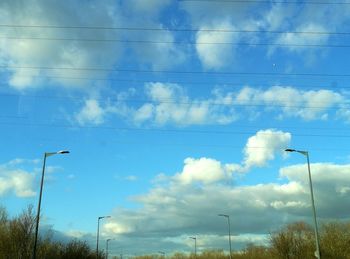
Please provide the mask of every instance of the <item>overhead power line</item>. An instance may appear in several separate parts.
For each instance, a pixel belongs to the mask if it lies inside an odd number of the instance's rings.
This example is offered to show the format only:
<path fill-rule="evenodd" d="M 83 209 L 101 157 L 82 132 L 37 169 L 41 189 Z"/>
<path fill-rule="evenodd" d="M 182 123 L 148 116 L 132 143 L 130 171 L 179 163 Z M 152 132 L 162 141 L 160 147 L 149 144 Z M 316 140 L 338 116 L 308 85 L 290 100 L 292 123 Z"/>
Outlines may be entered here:
<path fill-rule="evenodd" d="M 78 125 L 62 124 L 36 123 L 30 122 L 32 123 L 20 123 L 4 122 L 0 122 L 0 125 L 17 126 L 29 126 L 42 127 L 65 128 L 71 128 L 92 129 L 109 130 L 128 131 L 149 132 L 172 133 L 177 133 L 200 134 L 207 134 L 230 135 L 254 135 L 258 132 L 254 131 L 230 131 L 208 130 L 197 130 L 175 129 L 171 129 L 149 128 L 140 128 L 124 127 L 102 126 L 96 126 Z M 304 133 L 300 134 L 296 133 L 293 133 L 293 136 L 304 137 L 319 137 L 342 138 L 350 138 L 350 134 L 310 134 Z M 260 132 L 261 135 L 274 135 L 274 133 Z"/>
<path fill-rule="evenodd" d="M 292 1 L 284 0 L 286 1 L 280 0 L 281 1 L 275 0 L 179 0 L 179 2 L 194 2 L 192 3 L 200 2 L 213 3 L 211 4 L 222 3 L 229 3 L 233 4 L 238 3 L 251 3 L 272 4 L 291 4 L 312 5 L 346 5 L 350 4 L 350 2 L 343 2 L 345 1 L 340 2 L 334 1 L 335 2 L 327 1 L 303 1 L 305 2 Z"/>
<path fill-rule="evenodd" d="M 40 75 L 22 75 L 15 77 L 23 78 L 44 79 L 49 80 L 51 79 L 55 80 L 60 79 L 67 80 L 102 81 L 112 82 L 131 83 L 139 83 L 143 85 L 149 83 L 154 83 L 154 82 L 166 84 L 174 84 L 206 86 L 213 86 L 236 87 L 245 87 L 260 88 L 262 87 L 267 88 L 275 86 L 285 87 L 300 88 L 314 88 L 326 90 L 333 89 L 350 89 L 350 86 L 340 86 L 329 84 L 331 85 L 326 84 L 323 82 L 318 85 L 310 85 L 290 83 L 273 82 L 268 84 L 265 82 L 259 82 L 257 81 L 249 83 L 240 82 L 224 81 L 216 81 L 212 82 L 204 81 L 200 81 L 166 80 L 142 79 L 129 79 L 119 78 L 85 77 L 60 76 Z M 0 83 L 0 86 L 8 86 L 8 84 Z"/>
<path fill-rule="evenodd" d="M 82 71 L 110 72 L 119 72 L 142 73 L 158 73 L 181 74 L 195 74 L 218 75 L 236 75 L 249 76 L 253 75 L 258 76 L 299 76 L 304 77 L 302 76 L 319 77 L 350 77 L 350 74 L 317 73 L 291 73 L 269 72 L 244 72 L 222 71 L 191 71 L 169 70 L 153 70 L 131 69 L 105 68 L 101 67 L 65 67 L 43 66 L 13 66 L 11 65 L 7 66 L 1 65 L 0 68 L 5 69 L 10 69 L 47 70 Z"/>
<path fill-rule="evenodd" d="M 121 103 L 126 103 L 157 104 L 172 104 L 182 106 L 190 106 L 192 105 L 212 107 L 213 106 L 236 107 L 264 107 L 268 106 L 270 108 L 274 107 L 277 108 L 288 108 L 311 109 L 323 109 L 327 110 L 334 109 L 339 109 L 338 105 L 349 105 L 350 101 L 338 102 L 329 107 L 321 106 L 323 104 L 329 104 L 329 102 L 321 102 L 323 101 L 314 102 L 314 105 L 297 105 L 283 104 L 283 102 L 274 102 L 272 101 L 268 103 L 263 101 L 257 102 L 243 103 L 239 103 L 239 101 L 233 100 L 229 103 L 219 102 L 221 101 L 215 101 L 215 99 L 197 99 L 185 101 L 168 98 L 159 99 L 155 100 L 149 99 L 145 99 L 127 98 L 119 100 L 116 98 L 94 98 L 94 100 L 103 102 L 108 100 L 109 101 L 113 101 Z M 64 99 L 75 100 L 80 102 L 86 100 L 79 97 L 66 96 L 44 95 L 16 94 L 1 94 L 0 92 L 0 97 L 22 97 L 44 99 Z M 289 98 L 285 98 L 286 104 Z"/>
<path fill-rule="evenodd" d="M 138 40 L 133 40 L 111 39 L 104 39 L 70 38 L 59 38 L 37 37 L 18 37 L 4 36 L 0 36 L 0 39 L 15 40 L 30 40 L 53 41 L 74 41 L 85 42 L 108 43 L 122 43 L 135 44 L 133 43 L 140 44 L 171 44 L 194 45 L 222 45 L 245 46 L 259 46 L 266 47 L 270 46 L 283 47 L 291 47 L 324 48 L 349 48 L 350 45 L 346 44 L 339 45 L 335 44 L 310 44 L 274 43 L 260 43 L 238 42 L 197 42 L 175 41 L 160 41 Z"/>
<path fill-rule="evenodd" d="M 231 29 L 215 28 L 211 29 L 203 28 L 175 28 L 143 27 L 120 27 L 98 26 L 81 26 L 75 25 L 77 26 L 59 25 L 35 25 L 13 24 L 0 24 L 0 27 L 11 28 L 25 28 L 54 29 L 74 29 L 97 30 L 103 30 L 138 31 L 159 31 L 164 32 L 168 31 L 177 32 L 197 32 L 199 31 L 204 32 L 227 33 L 260 33 L 283 34 L 287 33 L 294 34 L 306 34 L 329 35 L 350 35 L 350 32 L 321 31 L 289 31 L 267 30 L 243 30 Z"/>

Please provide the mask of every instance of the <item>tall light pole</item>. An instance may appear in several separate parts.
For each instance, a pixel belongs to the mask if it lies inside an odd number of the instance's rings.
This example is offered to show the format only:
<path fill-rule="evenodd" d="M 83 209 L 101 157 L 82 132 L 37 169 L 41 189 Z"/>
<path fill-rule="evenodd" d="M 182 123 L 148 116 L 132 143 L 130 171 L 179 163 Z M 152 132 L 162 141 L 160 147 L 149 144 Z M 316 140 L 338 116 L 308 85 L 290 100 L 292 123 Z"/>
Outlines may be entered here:
<path fill-rule="evenodd" d="M 188 237 L 194 240 L 195 244 L 195 256 L 196 258 L 197 246 L 197 241 L 196 243 L 197 239 L 196 237 Z"/>
<path fill-rule="evenodd" d="M 230 255 L 230 259 L 231 259 L 232 254 L 231 241 L 231 237 L 230 222 L 230 216 L 225 214 L 218 214 L 218 216 L 225 217 L 226 217 L 228 221 L 228 225 L 229 241 Z"/>
<path fill-rule="evenodd" d="M 315 237 L 316 249 L 315 254 L 316 258 L 320 259 L 321 258 L 320 253 L 320 248 L 319 237 L 317 221 L 316 216 L 316 211 L 314 201 L 313 187 L 312 183 L 311 172 L 310 168 L 309 155 L 308 151 L 304 151 L 292 149 L 285 149 L 286 152 L 296 152 L 306 156 L 307 160 L 308 171 L 309 179 L 309 183 L 310 189 L 311 199 L 313 214 L 314 225 Z"/>
<path fill-rule="evenodd" d="M 99 252 L 99 226 L 100 220 L 105 218 L 109 218 L 112 216 L 102 216 L 98 217 L 97 233 L 96 249 L 96 258 L 100 257 L 99 256 L 98 254 Z"/>
<path fill-rule="evenodd" d="M 111 240 L 114 240 L 114 238 L 112 239 L 107 239 L 106 242 L 106 259 L 108 259 L 108 250 L 109 246 L 108 245 Z"/>
<path fill-rule="evenodd" d="M 42 195 L 43 187 L 45 171 L 46 162 L 46 158 L 57 154 L 67 154 L 70 152 L 66 150 L 61 150 L 63 151 L 51 152 L 45 152 L 44 155 L 43 165 L 42 172 L 41 182 L 40 187 L 40 191 L 38 205 L 36 220 L 35 234 L 33 252 L 33 256 L 32 254 L 33 259 L 36 259 L 37 242 L 38 236 L 39 224 L 40 218 L 40 214 Z"/>

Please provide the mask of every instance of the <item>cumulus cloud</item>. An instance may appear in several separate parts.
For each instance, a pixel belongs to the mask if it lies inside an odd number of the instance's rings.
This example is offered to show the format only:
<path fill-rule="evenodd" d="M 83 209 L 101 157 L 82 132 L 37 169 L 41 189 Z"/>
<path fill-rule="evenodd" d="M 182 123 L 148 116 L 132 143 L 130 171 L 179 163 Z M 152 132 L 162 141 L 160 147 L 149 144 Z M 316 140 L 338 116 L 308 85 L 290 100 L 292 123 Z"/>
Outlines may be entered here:
<path fill-rule="evenodd" d="M 175 236 L 181 233 L 195 229 L 203 234 L 207 232 L 198 229 L 201 223 L 195 221 L 201 214 L 210 216 L 204 216 L 205 225 L 213 232 L 217 224 L 213 223 L 208 224 L 207 220 L 212 220 L 209 211 L 219 212 L 224 208 L 225 212 L 233 210 L 256 209 L 268 212 L 272 207 L 275 212 L 282 210 L 294 210 L 298 211 L 308 206 L 294 197 L 304 194 L 303 187 L 299 182 L 295 181 L 280 185 L 274 183 L 262 185 L 239 187 L 216 183 L 225 183 L 228 179 L 232 179 L 232 173 L 241 171 L 242 166 L 238 164 L 225 164 L 215 159 L 202 157 L 198 159 L 190 158 L 185 159 L 182 171 L 168 177 L 162 174 L 162 181 L 154 181 L 155 187 L 145 194 L 132 197 L 133 201 L 142 204 L 142 211 L 118 210 L 118 220 L 113 220 L 105 227 L 106 231 L 122 235 L 134 233 L 139 229 L 139 220 L 150 221 L 142 228 L 145 234 L 157 235 L 163 231 L 171 236 Z M 260 144 L 260 151 L 253 151 L 243 159 L 242 165 L 247 166 L 249 160 L 249 166 L 262 166 L 274 158 L 275 154 L 290 141 L 290 134 L 274 130 L 259 131 L 259 132 L 248 140 L 245 150 L 253 144 L 255 149 Z M 170 221 L 164 220 L 169 217 L 175 219 Z M 244 227 L 249 234 L 248 225 Z M 162 213 L 156 212 L 163 207 Z M 267 200 L 263 198 L 268 196 Z"/>
<path fill-rule="evenodd" d="M 307 24 L 303 25 L 296 29 L 296 31 L 306 31 L 314 32 L 312 31 L 321 32 L 318 34 L 310 34 L 302 33 L 304 34 L 299 34 L 287 32 L 282 34 L 276 39 L 275 43 L 279 44 L 284 45 L 279 47 L 285 48 L 290 51 L 299 53 L 301 52 L 310 51 L 309 45 L 324 45 L 328 42 L 329 38 L 329 34 L 321 34 L 327 31 L 322 25 L 316 24 L 312 24 Z"/>
<path fill-rule="evenodd" d="M 22 198 L 35 196 L 35 191 L 33 190 L 33 186 L 35 175 L 34 173 L 31 173 L 24 170 L 20 169 L 9 168 L 8 166 L 0 166 L 0 197 L 12 192 L 18 197 Z"/>
<path fill-rule="evenodd" d="M 220 43 L 235 43 L 239 38 L 239 34 L 225 33 L 221 33 L 209 30 L 217 29 L 222 30 L 233 30 L 235 29 L 233 25 L 226 21 L 219 23 L 215 23 L 215 29 L 211 26 L 204 26 L 199 29 L 196 35 L 196 50 L 200 60 L 205 68 L 217 70 L 227 65 L 233 58 L 234 54 L 234 50 L 231 44 L 217 44 Z"/>
<path fill-rule="evenodd" d="M 239 170 L 239 165 L 224 163 L 214 158 L 186 158 L 181 171 L 159 176 L 150 189 L 145 193 L 130 197 L 130 200 L 138 204 L 135 208 L 125 208 L 119 207 L 114 210 L 112 218 L 103 223 L 101 235 L 106 237 L 117 235 L 120 244 L 128 251 L 128 245 L 132 239 L 134 244 L 140 244 L 140 250 L 135 252 L 144 253 L 142 243 L 151 242 L 154 249 L 158 249 L 167 245 L 169 252 L 173 249 L 189 251 L 188 235 L 196 235 L 200 237 L 202 249 L 219 248 L 227 249 L 227 239 L 224 222 L 218 218 L 217 214 L 221 213 L 230 214 L 235 249 L 241 248 L 248 243 L 264 244 L 269 233 L 288 223 L 301 220 L 311 221 L 310 197 L 306 164 L 292 165 L 278 169 L 269 168 L 259 169 L 260 173 L 267 170 L 276 170 L 275 174 L 276 180 L 266 183 L 247 185 L 217 184 L 223 183 L 230 177 L 235 170 Z M 314 182 L 315 204 L 320 220 L 329 219 L 342 219 L 348 217 L 346 210 L 350 193 L 350 187 L 349 176 L 350 168 L 349 164 L 340 165 L 328 163 L 310 163 Z M 261 149 L 255 149 L 248 155 L 245 147 L 241 165 L 263 166 L 290 142 L 290 134 L 272 129 L 258 132 L 247 140 L 246 148 L 260 145 Z M 81 235 L 73 232 L 71 235 Z"/>
<path fill-rule="evenodd" d="M 178 126 L 201 125 L 215 124 L 224 125 L 232 123 L 243 118 L 253 120 L 259 117 L 263 117 L 268 116 L 280 120 L 290 118 L 299 118 L 306 121 L 317 120 L 339 119 L 349 121 L 349 108 L 347 104 L 349 97 L 347 93 L 325 89 L 313 90 L 303 90 L 290 86 L 274 86 L 267 88 L 255 88 L 246 86 L 236 91 L 228 91 L 223 88 L 216 87 L 206 98 L 191 98 L 187 93 L 186 89 L 180 85 L 176 84 L 155 82 L 145 84 L 145 94 L 148 99 L 140 105 L 132 105 L 128 103 L 129 99 L 135 98 L 135 94 L 125 93 L 119 93 L 124 98 L 118 98 L 117 102 L 104 108 L 104 112 L 118 115 L 132 122 L 137 125 L 149 124 L 158 126 L 162 126 L 168 124 L 173 124 Z"/>
<path fill-rule="evenodd" d="M 330 90 L 323 89 L 317 90 L 300 90 L 296 88 L 288 86 L 273 86 L 267 89 L 258 89 L 250 87 L 245 87 L 240 90 L 236 97 L 237 104 L 245 105 L 249 105 L 253 104 L 265 106 L 269 111 L 274 110 L 280 111 L 279 113 L 279 117 L 298 117 L 305 120 L 326 119 L 328 118 L 328 113 L 331 108 L 338 107 L 340 110 L 343 106 L 342 104 L 347 97 L 342 95 L 343 94 Z"/>
<path fill-rule="evenodd" d="M 4 64 L 9 65 L 8 71 L 10 72 L 9 84 L 13 87 L 19 90 L 46 85 L 48 82 L 53 84 L 58 83 L 65 86 L 72 86 L 85 87 L 88 81 L 74 80 L 68 79 L 71 77 L 87 77 L 100 76 L 104 73 L 99 72 L 78 70 L 64 70 L 56 69 L 46 70 L 39 67 L 51 67 L 55 68 L 64 67 L 82 68 L 103 66 L 108 68 L 118 60 L 120 51 L 120 46 L 116 44 L 110 44 L 101 49 L 99 44 L 91 42 L 75 40 L 68 41 L 50 40 L 35 40 L 32 38 L 75 38 L 79 39 L 90 38 L 107 39 L 111 33 L 104 30 L 90 30 L 38 28 L 18 28 L 15 30 L 9 27 L 6 32 L 10 38 L 6 39 L 2 39 L 0 58 Z M 0 21 L 4 24 L 37 25 L 45 25 L 64 26 L 68 25 L 77 26 L 86 26 L 87 20 L 93 24 L 107 24 L 112 25 L 118 23 L 119 17 L 117 8 L 109 1 L 87 4 L 83 6 L 73 2 L 69 6 L 62 2 L 33 1 L 31 0 L 21 4 L 21 8 L 15 8 L 19 4 L 14 1 L 3 1 L 0 6 L 1 14 Z M 11 40 L 10 37 L 18 37 L 24 39 L 16 40 Z M 51 79 L 46 81 L 42 78 L 48 75 Z M 75 12 L 79 8 L 81 15 L 77 16 Z M 23 67 L 35 67 L 29 70 Z"/>
<path fill-rule="evenodd" d="M 83 125 L 86 124 L 95 124 L 97 125 L 103 123 L 106 112 L 100 105 L 98 101 L 95 99 L 86 99 L 84 105 L 81 109 L 75 116 L 75 118 L 79 124 Z"/>
<path fill-rule="evenodd" d="M 229 179 L 233 171 L 237 166 L 233 164 L 223 164 L 215 159 L 205 158 L 196 159 L 192 158 L 186 158 L 184 162 L 184 167 L 182 172 L 176 174 L 174 178 L 178 181 L 183 184 L 190 184 L 196 182 L 205 184 L 209 184 L 224 180 L 225 179 Z"/>
<path fill-rule="evenodd" d="M 155 69 L 170 67 L 185 61 L 185 52 L 173 44 L 174 38 L 171 32 L 165 29 L 157 32 L 131 33 L 126 31 L 116 30 L 60 28 L 3 28 L 3 32 L 9 37 L 0 39 L 0 59 L 2 64 L 9 67 L 1 70 L 9 73 L 9 85 L 18 90 L 22 90 L 50 85 L 56 85 L 68 87 L 77 87 L 91 90 L 91 86 L 100 87 L 100 83 L 93 80 L 93 78 L 107 78 L 108 70 L 119 64 L 124 52 L 128 52 L 129 58 L 135 58 L 137 63 L 149 65 Z M 160 11 L 171 1 L 159 1 L 155 0 L 144 4 L 140 1 L 129 1 L 125 3 L 118 3 L 112 0 L 102 1 L 93 1 L 82 6 L 78 2 L 73 2 L 68 5 L 63 2 L 51 2 L 30 0 L 20 4 L 19 9 L 17 1 L 3 1 L 0 5 L 0 22 L 4 24 L 49 26 L 106 27 L 121 27 L 125 26 L 144 27 L 154 27 L 163 28 L 159 19 Z M 139 41 L 169 42 L 169 44 L 133 44 L 126 45 L 121 42 L 107 42 L 112 39 Z M 76 15 L 76 10 L 80 10 L 80 15 Z M 80 68 L 98 68 L 85 70 Z M 86 80 L 78 80 L 73 78 L 83 78 Z M 54 40 L 56 39 L 70 39 L 68 40 Z"/>
<path fill-rule="evenodd" d="M 227 124 L 233 122 L 236 118 L 235 113 L 229 102 L 222 97 L 214 95 L 212 98 L 202 100 L 200 99 L 191 99 L 187 94 L 184 88 L 177 84 L 154 82 L 156 83 L 146 83 L 145 88 L 146 95 L 150 100 L 150 102 L 146 102 L 139 107 L 127 106 L 122 99 L 114 108 L 115 113 L 133 120 L 133 122 L 139 125 L 141 124 L 148 123 L 155 124 L 159 126 L 167 124 L 175 124 L 180 126 L 210 124 Z"/>
<path fill-rule="evenodd" d="M 311 220 L 310 198 L 307 173 L 305 165 L 296 165 L 282 168 L 279 176 L 286 180 L 286 183 L 270 183 L 247 186 L 235 186 L 208 184 L 199 186 L 194 184 L 184 185 L 176 179 L 177 175 L 165 186 L 155 186 L 147 193 L 133 197 L 133 200 L 141 204 L 141 208 L 137 210 L 127 209 L 119 209 L 115 211 L 115 217 L 103 228 L 104 234 L 117 234 L 124 239 L 142 237 L 162 240 L 166 239 L 187 245 L 188 239 L 181 239 L 182 236 L 195 235 L 203 237 L 201 243 L 203 249 L 213 248 L 213 243 L 216 247 L 225 247 L 227 239 L 223 238 L 222 221 L 218 219 L 217 213 L 231 214 L 231 226 L 234 231 L 233 240 L 238 241 L 233 243 L 236 249 L 248 243 L 253 242 L 260 244 L 267 242 L 266 238 L 269 233 L 290 222 L 301 220 Z M 333 165 L 318 163 L 320 164 L 310 164 L 314 175 L 315 201 L 320 219 L 341 219 L 346 216 L 346 205 L 350 193 L 346 191 L 340 192 L 341 188 L 349 185 L 349 165 Z"/>
<path fill-rule="evenodd" d="M 249 170 L 249 168 L 256 166 L 258 167 L 265 166 L 268 161 L 274 159 L 276 153 L 281 153 L 284 149 L 288 147 L 291 140 L 291 134 L 287 132 L 282 132 L 282 131 L 267 129 L 269 130 L 262 130 L 258 131 L 255 135 L 249 138 L 244 149 L 244 162 L 245 170 Z"/>

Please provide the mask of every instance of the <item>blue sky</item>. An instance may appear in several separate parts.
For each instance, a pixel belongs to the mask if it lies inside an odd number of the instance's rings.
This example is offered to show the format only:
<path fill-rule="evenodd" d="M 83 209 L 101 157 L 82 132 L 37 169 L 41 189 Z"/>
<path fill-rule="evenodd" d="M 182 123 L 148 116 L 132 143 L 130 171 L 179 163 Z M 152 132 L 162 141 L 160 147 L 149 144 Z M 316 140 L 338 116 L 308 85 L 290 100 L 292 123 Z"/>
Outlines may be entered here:
<path fill-rule="evenodd" d="M 110 247 L 112 253 L 134 254 L 181 251 L 192 252 L 193 242 L 187 236 L 197 236 L 199 250 L 215 248 L 227 250 L 227 225 L 217 214 L 222 213 L 231 215 L 233 249 L 241 249 L 246 243 L 266 244 L 269 233 L 290 222 L 301 220 L 311 222 L 311 209 L 305 156 L 298 154 L 285 154 L 284 149 L 288 147 L 309 151 L 314 182 L 315 198 L 319 221 L 349 219 L 350 171 L 349 127 L 350 119 L 350 101 L 348 64 L 350 40 L 349 28 L 350 3 L 323 4 L 299 1 L 284 3 L 271 1 L 172 1 L 168 0 L 92 1 L 1 1 L 0 6 L 0 144 L 0 202 L 14 217 L 29 204 L 37 205 L 40 176 L 44 152 L 70 150 L 71 154 L 48 157 L 42 207 L 42 228 L 51 226 L 59 236 L 87 240 L 93 247 L 98 216 L 111 215 L 111 219 L 102 221 L 101 240 L 115 238 Z"/>

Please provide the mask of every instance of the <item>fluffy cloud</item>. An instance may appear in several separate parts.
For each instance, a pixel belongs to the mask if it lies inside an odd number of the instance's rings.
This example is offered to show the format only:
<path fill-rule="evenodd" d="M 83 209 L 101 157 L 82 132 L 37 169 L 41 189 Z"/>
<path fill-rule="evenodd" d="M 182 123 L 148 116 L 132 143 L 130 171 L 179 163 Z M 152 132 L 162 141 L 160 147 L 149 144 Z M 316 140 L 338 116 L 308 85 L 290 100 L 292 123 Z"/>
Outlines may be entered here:
<path fill-rule="evenodd" d="M 233 25 L 226 21 L 220 23 L 215 23 L 215 28 L 208 26 L 204 26 L 199 29 L 196 35 L 196 50 L 200 60 L 205 68 L 217 70 L 225 66 L 232 60 L 234 53 L 231 44 L 219 44 L 222 43 L 235 43 L 239 38 L 239 34 L 225 33 L 221 33 L 209 30 L 217 29 L 222 30 L 233 30 L 235 29 Z"/>
<path fill-rule="evenodd" d="M 90 124 L 95 124 L 97 125 L 103 123 L 106 112 L 103 108 L 100 107 L 100 105 L 96 99 L 87 99 L 89 100 L 85 100 L 85 103 L 81 110 L 75 115 L 75 119 L 76 119 L 78 123 L 82 125 L 92 123 Z"/>
<path fill-rule="evenodd" d="M 10 85 L 19 90 L 40 86 L 47 82 L 41 77 L 46 76 L 54 77 L 48 82 L 69 86 L 76 85 L 74 86 L 85 87 L 88 81 L 74 80 L 66 79 L 72 77 L 86 77 L 101 76 L 101 72 L 77 70 L 63 70 L 58 69 L 48 70 L 38 68 L 30 69 L 20 68 L 23 67 L 74 67 L 72 68 L 97 67 L 101 66 L 109 67 L 117 61 L 120 53 L 120 47 L 116 44 L 111 44 L 107 45 L 103 48 L 97 43 L 75 40 L 68 41 L 50 40 L 34 40 L 29 38 L 80 38 L 84 39 L 89 38 L 106 39 L 111 36 L 111 32 L 104 30 L 64 29 L 40 28 L 20 28 L 16 29 L 8 28 L 6 32 L 9 37 L 27 38 L 20 40 L 2 39 L 0 59 L 9 66 L 10 77 L 9 81 Z M 113 1 L 106 1 L 103 3 L 92 3 L 81 6 L 77 3 L 73 2 L 69 5 L 62 2 L 32 1 L 32 0 L 20 4 L 21 8 L 18 8 L 16 1 L 3 1 L 0 8 L 2 14 L 0 18 L 1 23 L 6 24 L 35 25 L 45 25 L 64 26 L 68 25 L 77 26 L 86 26 L 87 22 L 90 24 L 107 24 L 112 25 L 118 23 L 118 9 L 113 5 Z M 81 15 L 77 16 L 76 9 L 80 10 Z M 116 36 L 119 34 L 112 33 Z"/>
<path fill-rule="evenodd" d="M 183 171 L 175 175 L 174 179 L 178 181 L 183 184 L 190 184 L 194 182 L 204 183 L 205 184 L 209 184 L 230 178 L 231 175 L 236 166 L 232 164 L 227 164 L 223 165 L 218 161 L 214 159 L 206 158 L 195 159 L 193 158 L 186 158 L 184 162 L 184 166 Z"/>
<path fill-rule="evenodd" d="M 119 98 L 116 103 L 105 108 L 105 112 L 112 113 L 130 120 L 137 125 L 148 124 L 160 126 L 167 124 L 174 124 L 180 126 L 211 124 L 229 124 L 242 118 L 253 120 L 257 117 L 262 117 L 269 116 L 279 120 L 294 117 L 309 121 L 312 120 L 328 120 L 333 114 L 332 118 L 349 121 L 349 108 L 347 104 L 348 94 L 346 93 L 323 89 L 317 90 L 303 90 L 289 86 L 273 86 L 269 88 L 260 89 L 247 86 L 237 91 L 226 91 L 222 88 L 215 88 L 208 97 L 200 99 L 192 99 L 187 93 L 184 87 L 177 84 L 155 82 L 145 84 L 145 93 L 149 100 L 138 106 L 128 104 L 128 100 L 135 98 L 135 94 L 126 93 L 120 94 L 124 98 Z"/>
<path fill-rule="evenodd" d="M 104 235 L 111 235 L 118 234 L 120 239 L 127 243 L 129 238 L 143 238 L 155 240 L 168 240 L 178 249 L 182 246 L 184 250 L 191 250 L 188 239 L 188 235 L 197 235 L 202 249 L 219 248 L 227 249 L 226 240 L 223 230 L 223 222 L 218 218 L 217 213 L 231 214 L 231 224 L 233 232 L 233 244 L 236 249 L 248 243 L 253 242 L 257 244 L 263 244 L 267 242 L 268 233 L 273 231 L 287 223 L 300 220 L 311 221 L 311 215 L 310 198 L 306 165 L 295 165 L 282 168 L 279 177 L 283 177 L 286 183 L 270 183 L 247 186 L 235 186 L 208 184 L 199 186 L 195 184 L 184 185 L 176 179 L 176 174 L 166 186 L 155 186 L 148 193 L 134 197 L 133 200 L 141 204 L 141 208 L 137 210 L 127 209 L 119 209 L 115 211 L 115 217 L 103 227 Z M 318 163 L 311 166 L 314 177 L 315 201 L 319 219 L 341 219 L 347 217 L 346 206 L 350 193 L 342 187 L 349 186 L 349 165 L 335 165 Z M 163 241 L 159 241 L 161 247 Z"/>
<path fill-rule="evenodd" d="M 338 107 L 340 110 L 343 105 L 344 101 L 347 97 L 337 92 L 329 90 L 311 90 L 307 91 L 287 86 L 274 86 L 267 89 L 258 89 L 249 87 L 245 87 L 237 94 L 236 99 L 237 104 L 246 105 L 251 105 L 253 104 L 266 106 L 267 110 L 280 110 L 279 117 L 299 117 L 305 120 L 326 119 L 328 118 L 329 108 Z"/>
<path fill-rule="evenodd" d="M 100 83 L 92 78 L 107 78 L 108 71 L 98 70 L 98 68 L 111 68 L 119 63 L 124 53 L 128 53 L 129 58 L 135 58 L 137 63 L 149 65 L 156 69 L 173 66 L 185 61 L 185 52 L 173 44 L 174 38 L 171 32 L 164 30 L 153 32 L 136 33 L 120 30 L 57 28 L 1 28 L 7 37 L 0 40 L 0 59 L 2 64 L 9 67 L 1 70 L 9 73 L 9 84 L 19 90 L 43 86 L 50 84 L 84 88 L 91 86 L 100 87 Z M 77 2 L 66 3 L 29 0 L 24 3 L 17 3 L 17 1 L 2 1 L 0 5 L 0 22 L 4 24 L 29 25 L 87 27 L 85 26 L 104 27 L 155 27 L 162 28 L 159 18 L 160 11 L 171 1 L 154 1 L 144 4 L 140 1 L 128 1 L 124 3 L 118 3 L 112 0 L 102 1 L 93 1 L 82 6 Z M 169 42 L 169 44 L 124 44 L 120 42 L 107 42 L 116 39 L 125 39 L 133 41 L 162 41 Z M 73 78 L 83 78 L 87 80 L 78 80 Z M 97 68 L 85 70 L 79 68 Z M 44 69 L 44 67 L 57 68 L 53 69 Z M 76 15 L 76 10 L 79 10 L 79 15 Z M 71 39 L 69 40 L 54 40 L 56 39 Z M 58 68 L 74 68 L 72 69 L 58 69 Z"/>
<path fill-rule="evenodd" d="M 181 172 L 168 177 L 162 177 L 162 182 L 156 181 L 154 187 L 146 194 L 133 197 L 132 200 L 142 204 L 142 211 L 118 210 L 117 220 L 113 220 L 105 225 L 105 231 L 117 234 L 135 234 L 142 224 L 142 235 L 159 236 L 162 232 L 172 237 L 192 231 L 197 231 L 201 234 L 214 234 L 218 224 L 214 222 L 209 223 L 217 213 L 237 210 L 241 212 L 233 212 L 238 217 L 234 222 L 235 227 L 246 233 L 262 233 L 262 229 L 254 231 L 249 224 L 241 226 L 237 223 L 244 221 L 238 219 L 244 216 L 244 212 L 256 210 L 263 213 L 270 214 L 270 207 L 274 214 L 284 210 L 300 212 L 309 206 L 298 196 L 304 195 L 303 185 L 293 180 L 284 184 L 270 184 L 251 186 L 234 187 L 225 184 L 227 180 L 232 178 L 232 173 L 240 171 L 242 166 L 237 164 L 224 164 L 217 160 L 210 158 L 187 158 L 184 162 L 184 166 Z M 268 130 L 260 131 L 254 136 L 248 139 L 245 151 L 250 144 L 261 145 L 259 151 L 254 151 L 243 159 L 242 165 L 247 165 L 247 160 L 251 161 L 249 166 L 260 166 L 265 165 L 267 161 L 273 159 L 276 153 L 290 141 L 290 134 L 279 131 Z M 259 219 L 252 219 L 252 223 L 256 228 L 259 224 Z M 208 230 L 203 229 L 202 224 L 206 226 Z M 251 159 L 254 155 L 257 159 Z M 162 213 L 157 212 L 162 209 Z"/>
<path fill-rule="evenodd" d="M 175 84 L 158 83 L 147 83 L 145 87 L 146 91 L 146 96 L 152 101 L 144 103 L 144 104 L 137 108 L 130 106 L 126 106 L 125 102 L 120 102 L 115 108 L 116 113 L 125 117 L 130 118 L 137 124 L 141 124 L 147 122 L 158 125 L 170 124 L 174 124 L 182 126 L 197 124 L 228 124 L 235 120 L 236 117 L 233 109 L 230 104 L 220 97 L 214 95 L 212 98 L 203 100 L 197 99 L 191 99 L 186 93 L 185 89 L 179 85 Z"/>
<path fill-rule="evenodd" d="M 18 163 L 14 165 L 10 160 L 10 163 L 0 166 L 0 196 L 4 196 L 8 193 L 12 192 L 18 197 L 22 198 L 35 196 L 36 193 L 33 189 L 33 185 L 35 177 L 35 174 L 26 171 L 21 169 L 14 168 Z"/>
<path fill-rule="evenodd" d="M 322 27 L 322 25 L 316 24 L 309 24 L 303 25 L 296 29 L 296 31 L 308 31 L 312 32 L 313 31 L 320 32 L 320 34 L 304 34 L 306 33 L 301 34 L 291 33 L 287 32 L 280 35 L 276 40 L 276 44 L 287 45 L 282 47 L 291 51 L 299 53 L 311 49 L 306 45 L 325 45 L 329 39 L 329 35 L 325 34 L 322 34 L 322 32 L 327 32 L 326 28 Z"/>
<path fill-rule="evenodd" d="M 266 165 L 267 161 L 274 159 L 276 153 L 284 152 L 282 151 L 288 147 L 291 140 L 291 133 L 274 130 L 268 129 L 270 130 L 261 130 L 255 135 L 249 138 L 246 145 L 244 149 L 244 153 L 245 157 L 244 160 L 244 164 L 247 171 L 250 168 L 255 166 L 260 167 Z"/>

